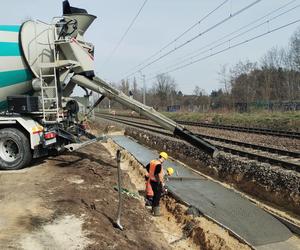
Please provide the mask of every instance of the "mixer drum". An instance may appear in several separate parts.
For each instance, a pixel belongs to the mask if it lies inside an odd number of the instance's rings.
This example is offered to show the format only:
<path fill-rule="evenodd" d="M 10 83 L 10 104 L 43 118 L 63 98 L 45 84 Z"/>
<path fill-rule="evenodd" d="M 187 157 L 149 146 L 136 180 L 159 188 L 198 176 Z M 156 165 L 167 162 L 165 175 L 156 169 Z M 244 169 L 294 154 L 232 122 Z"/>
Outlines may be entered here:
<path fill-rule="evenodd" d="M 0 109 L 6 108 L 6 100 L 7 96 L 18 95 L 26 94 L 32 91 L 32 86 L 31 82 L 33 78 L 31 71 L 27 66 L 26 62 L 23 56 L 21 45 L 19 40 L 20 36 L 20 26 L 6 26 L 0 25 Z"/>

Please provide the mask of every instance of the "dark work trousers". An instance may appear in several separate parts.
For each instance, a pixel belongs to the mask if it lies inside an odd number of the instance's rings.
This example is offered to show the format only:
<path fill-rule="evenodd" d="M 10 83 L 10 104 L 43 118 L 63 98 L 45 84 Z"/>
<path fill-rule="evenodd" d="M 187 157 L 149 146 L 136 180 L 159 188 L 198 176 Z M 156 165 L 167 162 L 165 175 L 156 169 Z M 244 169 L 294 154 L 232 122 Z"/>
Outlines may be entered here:
<path fill-rule="evenodd" d="M 152 205 L 152 207 L 156 207 L 159 206 L 161 196 L 162 192 L 162 184 L 159 182 L 151 181 L 150 183 L 153 191 L 154 193 Z"/>

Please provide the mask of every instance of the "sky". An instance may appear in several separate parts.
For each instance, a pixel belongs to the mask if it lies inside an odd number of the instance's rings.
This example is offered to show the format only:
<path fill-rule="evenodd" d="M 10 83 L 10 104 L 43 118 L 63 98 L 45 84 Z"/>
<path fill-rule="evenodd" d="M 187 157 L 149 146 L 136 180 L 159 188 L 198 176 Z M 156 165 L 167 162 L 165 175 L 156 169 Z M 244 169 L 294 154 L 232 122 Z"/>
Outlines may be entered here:
<path fill-rule="evenodd" d="M 95 71 L 98 76 L 110 82 L 118 82 L 140 68 L 136 66 L 158 51 L 221 4 L 225 0 L 148 0 L 136 21 L 114 54 L 110 55 L 132 20 L 145 0 L 69 0 L 72 6 L 84 8 L 98 17 L 86 34 L 86 40 L 95 45 Z M 135 76 L 139 86 L 142 86 L 141 75 L 145 75 L 147 88 L 151 87 L 155 79 L 155 74 L 167 72 L 175 64 L 187 55 L 204 47 L 208 50 L 194 59 L 213 54 L 217 51 L 228 47 L 257 35 L 271 30 L 277 27 L 299 19 L 300 0 L 263 0 L 236 16 L 234 14 L 256 0 L 228 0 L 225 4 L 189 32 L 168 47 L 152 60 L 177 47 L 198 34 L 204 33 L 193 41 L 150 66 L 136 73 L 129 78 L 130 82 Z M 222 87 L 218 73 L 223 65 L 233 66 L 241 60 L 259 61 L 264 54 L 273 47 L 286 47 L 293 32 L 300 26 L 299 22 L 288 27 L 272 33 L 253 41 L 200 61 L 192 65 L 177 71 L 169 73 L 176 81 L 178 89 L 185 94 L 191 94 L 197 85 L 208 93 L 215 89 Z M 42 1 L 34 0 L 12 0 L 1 2 L 0 24 L 20 24 L 29 18 L 42 20 L 50 23 L 53 17 L 62 15 L 61 0 Z M 256 25 L 265 22 L 265 24 L 233 40 L 226 42 L 229 38 L 222 40 L 220 38 L 261 17 L 291 1 L 288 6 L 272 15 L 256 23 Z M 295 9 L 273 20 L 267 20 L 295 6 Z M 225 41 L 223 45 L 214 49 L 215 41 Z M 210 30 L 206 31 L 227 17 L 227 21 Z M 192 58 L 186 61 L 191 62 Z M 228 18 L 231 14 L 232 18 Z"/>

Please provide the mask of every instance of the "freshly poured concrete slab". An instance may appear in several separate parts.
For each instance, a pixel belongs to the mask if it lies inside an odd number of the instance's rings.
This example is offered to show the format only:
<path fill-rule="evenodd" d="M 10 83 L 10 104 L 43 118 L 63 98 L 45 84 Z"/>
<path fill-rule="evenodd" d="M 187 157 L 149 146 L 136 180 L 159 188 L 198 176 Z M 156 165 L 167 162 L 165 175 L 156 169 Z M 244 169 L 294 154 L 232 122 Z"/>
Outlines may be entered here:
<path fill-rule="evenodd" d="M 170 180 L 167 185 L 170 191 L 183 201 L 197 208 L 206 216 L 211 218 L 221 225 L 225 227 L 245 241 L 258 249 L 300 249 L 293 244 L 286 243 L 293 235 L 288 228 L 275 218 L 256 206 L 248 200 L 244 198 L 239 194 L 231 190 L 225 188 L 221 185 L 215 182 L 206 179 L 192 180 Z M 136 158 L 141 164 L 145 166 L 153 159 L 158 158 L 158 153 L 141 145 L 125 136 L 115 136 L 111 138 L 119 145 L 124 148 Z M 168 160 L 164 163 L 164 167 L 173 167 L 175 171 L 175 176 L 198 177 L 200 176 L 191 170 L 176 162 Z"/>

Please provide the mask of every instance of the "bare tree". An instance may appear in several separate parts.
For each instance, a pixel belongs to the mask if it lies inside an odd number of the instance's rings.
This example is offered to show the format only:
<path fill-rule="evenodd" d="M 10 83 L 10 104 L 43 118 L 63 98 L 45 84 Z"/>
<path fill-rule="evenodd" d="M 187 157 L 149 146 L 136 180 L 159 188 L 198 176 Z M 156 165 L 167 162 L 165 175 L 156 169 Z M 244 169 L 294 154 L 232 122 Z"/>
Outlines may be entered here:
<path fill-rule="evenodd" d="M 138 90 L 136 78 L 134 76 L 133 83 L 133 90 L 134 94 L 137 94 Z"/>
<path fill-rule="evenodd" d="M 224 87 L 224 93 L 225 93 L 229 94 L 231 91 L 231 86 L 229 70 L 228 64 L 223 64 L 225 65 L 222 65 L 218 73 L 219 80 L 220 82 Z"/>
<path fill-rule="evenodd" d="M 207 94 L 204 89 L 200 88 L 199 86 L 195 86 L 193 93 L 195 96 L 194 101 L 193 99 L 193 104 L 197 106 L 198 111 L 206 112 L 209 108 L 210 103 L 210 99 L 208 95 Z"/>
<path fill-rule="evenodd" d="M 121 82 L 121 86 L 120 84 L 119 88 L 124 94 L 128 95 L 129 93 L 129 83 L 128 79 L 126 80 L 122 79 Z"/>
<path fill-rule="evenodd" d="M 286 52 L 283 48 L 273 47 L 263 56 L 261 60 L 261 64 L 263 68 L 275 69 L 277 68 L 284 67 L 284 63 L 286 54 Z"/>
<path fill-rule="evenodd" d="M 156 81 L 154 85 L 154 92 L 155 94 L 158 98 L 160 107 L 165 107 L 169 105 L 173 105 L 174 104 L 177 93 L 177 86 L 174 79 L 170 76 L 166 74 L 160 74 L 156 76 Z"/>
<path fill-rule="evenodd" d="M 234 67 L 230 69 L 231 79 L 230 78 L 232 91 L 231 91 L 234 102 L 244 103 L 248 103 L 252 100 L 256 93 L 255 86 L 253 83 L 253 79 L 249 78 L 249 74 L 257 69 L 257 63 L 253 63 L 248 60 L 244 62 L 240 61 L 234 66 Z"/>
<path fill-rule="evenodd" d="M 291 57 L 294 67 L 295 70 L 300 71 L 300 28 L 298 28 L 295 32 L 291 38 L 290 43 L 290 47 Z"/>

